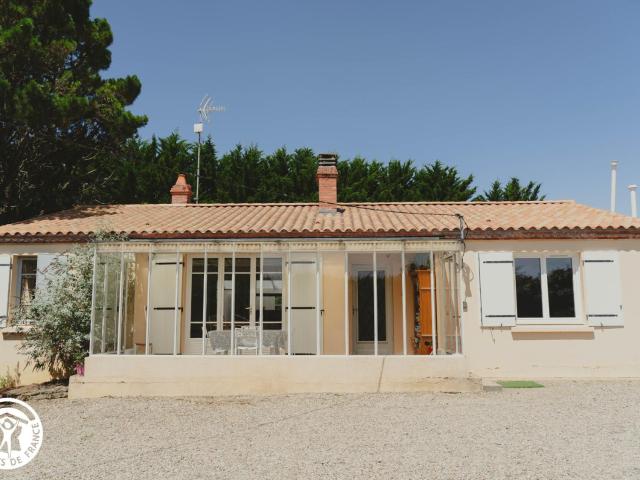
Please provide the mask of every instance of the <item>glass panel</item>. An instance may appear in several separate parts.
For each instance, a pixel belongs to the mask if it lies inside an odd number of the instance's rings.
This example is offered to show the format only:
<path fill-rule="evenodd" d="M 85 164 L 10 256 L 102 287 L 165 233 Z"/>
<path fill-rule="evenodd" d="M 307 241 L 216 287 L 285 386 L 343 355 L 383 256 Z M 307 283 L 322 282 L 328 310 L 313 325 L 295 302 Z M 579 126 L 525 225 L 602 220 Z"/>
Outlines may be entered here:
<path fill-rule="evenodd" d="M 547 278 L 549 301 L 549 309 L 550 317 L 555 318 L 571 318 L 575 317 L 575 307 L 573 285 L 573 267 L 571 258 L 546 258 L 547 272 Z"/>
<path fill-rule="evenodd" d="M 517 315 L 521 318 L 541 318 L 543 315 L 541 282 L 541 266 L 539 258 L 515 258 L 515 265 L 516 285 L 517 307 Z"/>
<path fill-rule="evenodd" d="M 96 267 L 95 284 L 94 296 L 95 295 L 93 318 L 93 347 L 92 354 L 101 353 L 101 336 L 103 320 L 103 311 L 105 298 L 104 293 L 105 265 L 104 259 L 102 255 L 98 255 Z"/>
<path fill-rule="evenodd" d="M 207 261 L 207 271 L 210 273 L 218 273 L 218 258 L 208 258 Z"/>
<path fill-rule="evenodd" d="M 374 303 L 373 274 L 373 270 L 362 270 L 358 272 L 357 296 L 358 308 L 358 320 L 357 325 L 358 341 L 366 341 L 373 342 L 375 338 L 374 331 L 375 320 L 374 317 Z M 378 341 L 382 342 L 386 341 L 386 310 L 385 271 L 377 271 L 377 293 Z"/>
<path fill-rule="evenodd" d="M 406 294 L 408 342 L 408 354 L 434 354 L 434 319 L 435 302 L 432 306 L 432 299 L 435 299 L 435 288 L 432 293 L 432 274 L 429 253 L 405 253 L 406 287 Z"/>
<path fill-rule="evenodd" d="M 22 305 L 29 305 L 35 293 L 36 283 L 37 260 L 34 256 L 33 258 L 21 258 L 20 273 L 21 275 L 19 289 L 19 303 Z"/>
<path fill-rule="evenodd" d="M 217 303 L 218 295 L 217 297 L 218 273 L 209 273 L 207 281 L 207 306 L 206 319 L 207 323 L 216 324 L 217 322 Z M 211 329 L 207 328 L 207 332 Z"/>
<path fill-rule="evenodd" d="M 460 352 L 460 328 L 458 306 L 458 257 L 456 253 L 450 252 L 434 252 L 434 268 L 436 323 L 436 354 L 451 354 Z"/>
<path fill-rule="evenodd" d="M 194 258 L 192 261 L 192 272 L 197 272 L 202 273 L 204 270 L 204 259 L 202 258 Z"/>
<path fill-rule="evenodd" d="M 120 264 L 120 254 L 99 254 L 97 261 L 96 288 L 95 317 L 94 320 L 94 349 L 93 353 L 115 353 L 117 349 L 118 328 L 119 290 Z"/>
<path fill-rule="evenodd" d="M 282 330 L 282 320 L 283 316 L 282 299 L 283 286 L 282 263 L 282 258 L 265 258 L 263 260 L 264 264 L 263 283 L 263 303 L 264 319 L 263 326 L 264 330 Z M 256 259 L 256 297 L 255 301 L 256 309 L 256 325 L 259 325 L 260 319 L 260 258 Z"/>
<path fill-rule="evenodd" d="M 243 257 L 236 257 L 235 262 L 236 260 L 235 271 L 237 273 L 246 273 L 250 272 L 251 264 L 251 258 Z M 232 258 L 225 258 L 225 273 L 232 273 Z"/>
<path fill-rule="evenodd" d="M 249 326 L 251 314 L 251 278 L 249 274 L 251 262 L 251 258 L 236 258 L 235 289 L 235 309 L 234 328 L 239 328 L 243 326 Z M 233 275 L 230 273 L 225 273 L 224 278 L 224 319 L 223 328 L 227 330 L 231 329 L 231 311 L 232 283 Z M 225 272 L 232 272 L 232 258 L 225 258 Z"/>
<path fill-rule="evenodd" d="M 191 288 L 191 297 L 190 316 L 188 330 L 188 336 L 192 341 L 186 348 L 186 353 L 200 353 L 203 330 L 203 322 L 202 313 L 205 292 L 204 291 L 204 258 L 194 258 L 192 261 Z M 206 320 L 207 324 L 206 329 L 207 332 L 217 330 L 217 280 L 218 258 L 207 258 L 207 291 Z M 206 339 L 207 350 L 212 341 L 211 339 Z"/>
<path fill-rule="evenodd" d="M 147 271 L 146 267 L 148 258 L 147 254 L 142 254 L 124 253 L 124 259 L 123 308 L 122 339 L 121 342 L 122 349 L 121 353 L 126 354 L 144 354 L 145 348 L 146 326 L 146 289 Z"/>
<path fill-rule="evenodd" d="M 21 273 L 24 275 L 35 275 L 37 271 L 37 259 L 35 258 L 23 258 L 22 260 L 22 264 Z"/>
<path fill-rule="evenodd" d="M 193 332 L 193 323 L 200 323 L 200 332 L 197 336 L 202 337 L 202 304 L 204 297 L 204 274 L 195 272 L 191 276 L 191 325 L 192 327 L 191 331 Z M 204 267 L 204 263 L 200 263 L 200 267 Z M 195 264 L 198 259 L 194 259 L 194 264 Z M 207 284 L 207 290 L 210 288 Z M 191 334 L 191 338 L 195 337 Z"/>

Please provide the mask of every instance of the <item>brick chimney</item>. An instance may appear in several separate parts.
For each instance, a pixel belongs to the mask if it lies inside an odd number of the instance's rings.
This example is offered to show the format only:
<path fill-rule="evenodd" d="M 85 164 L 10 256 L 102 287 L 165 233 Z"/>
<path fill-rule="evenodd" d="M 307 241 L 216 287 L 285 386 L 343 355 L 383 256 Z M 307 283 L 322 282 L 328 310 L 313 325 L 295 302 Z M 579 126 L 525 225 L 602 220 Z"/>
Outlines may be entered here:
<path fill-rule="evenodd" d="M 317 179 L 319 191 L 319 204 L 321 213 L 335 213 L 337 210 L 337 183 L 338 177 L 337 162 L 337 158 L 336 154 L 330 153 L 322 153 L 318 155 L 318 162 Z"/>
<path fill-rule="evenodd" d="M 179 174 L 176 181 L 175 185 L 173 185 L 170 191 L 172 204 L 185 204 L 190 203 L 192 195 L 192 191 L 191 187 L 187 182 L 185 174 Z"/>

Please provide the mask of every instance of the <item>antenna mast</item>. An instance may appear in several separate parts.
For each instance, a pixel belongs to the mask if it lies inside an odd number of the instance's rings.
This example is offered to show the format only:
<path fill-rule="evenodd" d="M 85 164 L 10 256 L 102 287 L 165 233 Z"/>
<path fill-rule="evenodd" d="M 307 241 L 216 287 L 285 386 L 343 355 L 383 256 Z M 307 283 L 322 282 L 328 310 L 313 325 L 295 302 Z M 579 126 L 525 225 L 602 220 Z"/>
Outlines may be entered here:
<path fill-rule="evenodd" d="M 209 114 L 215 112 L 224 112 L 226 107 L 213 105 L 212 99 L 209 95 L 205 95 L 200 104 L 197 110 L 201 121 L 194 124 L 194 131 L 198 136 L 197 164 L 196 181 L 196 188 L 195 203 L 199 203 L 200 166 L 201 146 L 201 135 L 203 131 L 204 122 L 210 123 Z"/>

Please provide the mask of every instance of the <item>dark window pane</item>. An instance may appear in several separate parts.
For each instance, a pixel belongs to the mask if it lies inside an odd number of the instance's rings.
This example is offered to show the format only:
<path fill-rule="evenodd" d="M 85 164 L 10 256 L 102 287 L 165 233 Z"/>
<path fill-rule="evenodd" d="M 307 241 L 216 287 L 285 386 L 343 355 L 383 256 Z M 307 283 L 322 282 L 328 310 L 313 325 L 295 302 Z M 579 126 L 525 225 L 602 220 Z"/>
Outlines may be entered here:
<path fill-rule="evenodd" d="M 282 318 L 282 274 L 268 272 L 268 268 L 274 268 L 274 264 L 268 267 L 265 259 L 265 271 L 263 274 L 263 299 L 264 321 L 265 322 L 264 329 L 280 329 Z M 258 272 L 256 276 L 256 322 L 259 323 L 260 319 L 260 276 Z M 271 260 L 276 260 L 281 264 L 281 259 L 268 259 Z M 273 324 L 274 325 L 267 325 L 267 321 Z"/>
<path fill-rule="evenodd" d="M 246 274 L 240 274 L 235 276 L 235 320 L 235 327 L 239 327 L 248 324 L 250 313 L 250 287 L 251 277 Z M 224 311 L 224 329 L 230 328 L 231 313 L 232 283 L 232 274 L 225 274 L 224 279 L 224 301 L 223 305 Z"/>
<path fill-rule="evenodd" d="M 191 323 L 190 328 L 190 338 L 201 338 L 202 336 L 202 324 L 198 323 Z"/>
<path fill-rule="evenodd" d="M 218 275 L 209 273 L 207 281 L 207 322 L 215 322 L 217 319 L 217 283 Z"/>
<path fill-rule="evenodd" d="M 236 276 L 235 295 L 235 322 L 248 322 L 250 315 L 250 288 L 251 278 L 247 275 Z"/>
<path fill-rule="evenodd" d="M 207 269 L 209 273 L 217 273 L 218 271 L 218 259 L 216 258 L 208 258 L 207 261 Z"/>
<path fill-rule="evenodd" d="M 192 261 L 192 272 L 203 272 L 204 266 L 204 259 L 200 258 L 194 258 Z"/>
<path fill-rule="evenodd" d="M 385 282 L 385 273 L 382 271 L 377 271 L 377 300 L 378 306 L 377 310 L 378 314 L 378 341 L 386 341 L 386 305 Z"/>
<path fill-rule="evenodd" d="M 203 282 L 204 278 L 203 274 L 193 273 L 192 275 L 191 298 L 191 337 L 194 337 L 194 324 L 201 324 L 195 331 L 195 337 L 201 337 L 202 333 L 201 327 L 203 302 Z"/>
<path fill-rule="evenodd" d="M 374 312 L 373 271 L 358 271 L 357 297 L 358 305 L 358 341 L 374 341 Z M 377 278 L 378 312 L 378 341 L 386 341 L 386 326 L 385 289 L 384 272 L 378 271 Z"/>
<path fill-rule="evenodd" d="M 264 272 L 282 272 L 282 258 L 267 258 L 263 258 Z M 260 261 L 259 257 L 256 261 L 256 271 L 259 272 L 260 270 Z"/>
<path fill-rule="evenodd" d="M 550 317 L 570 318 L 575 317 L 575 307 L 573 285 L 573 271 L 571 258 L 547 258 L 547 277 L 549 300 L 549 309 Z"/>
<path fill-rule="evenodd" d="M 250 268 L 251 260 L 250 258 L 236 257 L 235 262 L 235 273 L 242 272 L 250 272 Z M 231 273 L 232 271 L 233 258 L 225 258 L 225 272 Z"/>
<path fill-rule="evenodd" d="M 517 314 L 521 318 L 539 318 L 543 317 L 542 306 L 541 277 L 541 267 L 539 258 L 515 258 L 516 280 Z"/>
<path fill-rule="evenodd" d="M 22 267 L 21 272 L 23 275 L 36 274 L 37 268 L 37 259 L 35 258 L 25 258 L 23 259 L 22 260 Z"/>

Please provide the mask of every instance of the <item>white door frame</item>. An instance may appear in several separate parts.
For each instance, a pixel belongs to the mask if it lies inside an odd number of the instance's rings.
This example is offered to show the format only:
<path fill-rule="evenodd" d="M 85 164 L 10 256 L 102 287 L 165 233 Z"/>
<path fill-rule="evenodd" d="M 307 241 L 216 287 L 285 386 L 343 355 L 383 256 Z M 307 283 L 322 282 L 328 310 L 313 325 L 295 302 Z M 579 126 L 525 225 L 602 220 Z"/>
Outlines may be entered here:
<path fill-rule="evenodd" d="M 350 269 L 353 273 L 352 284 L 353 299 L 352 297 L 352 305 L 357 308 L 357 313 L 352 311 L 352 341 L 353 353 L 361 355 L 374 355 L 374 341 L 358 341 L 358 322 L 359 306 L 357 305 L 358 297 L 358 273 L 362 271 L 368 271 L 373 272 L 373 264 L 353 264 Z M 381 264 L 378 259 L 377 270 L 384 272 L 385 278 L 385 305 L 386 341 L 378 341 L 378 353 L 382 355 L 393 354 L 393 319 L 392 296 L 392 280 L 391 269 L 389 265 Z"/>

